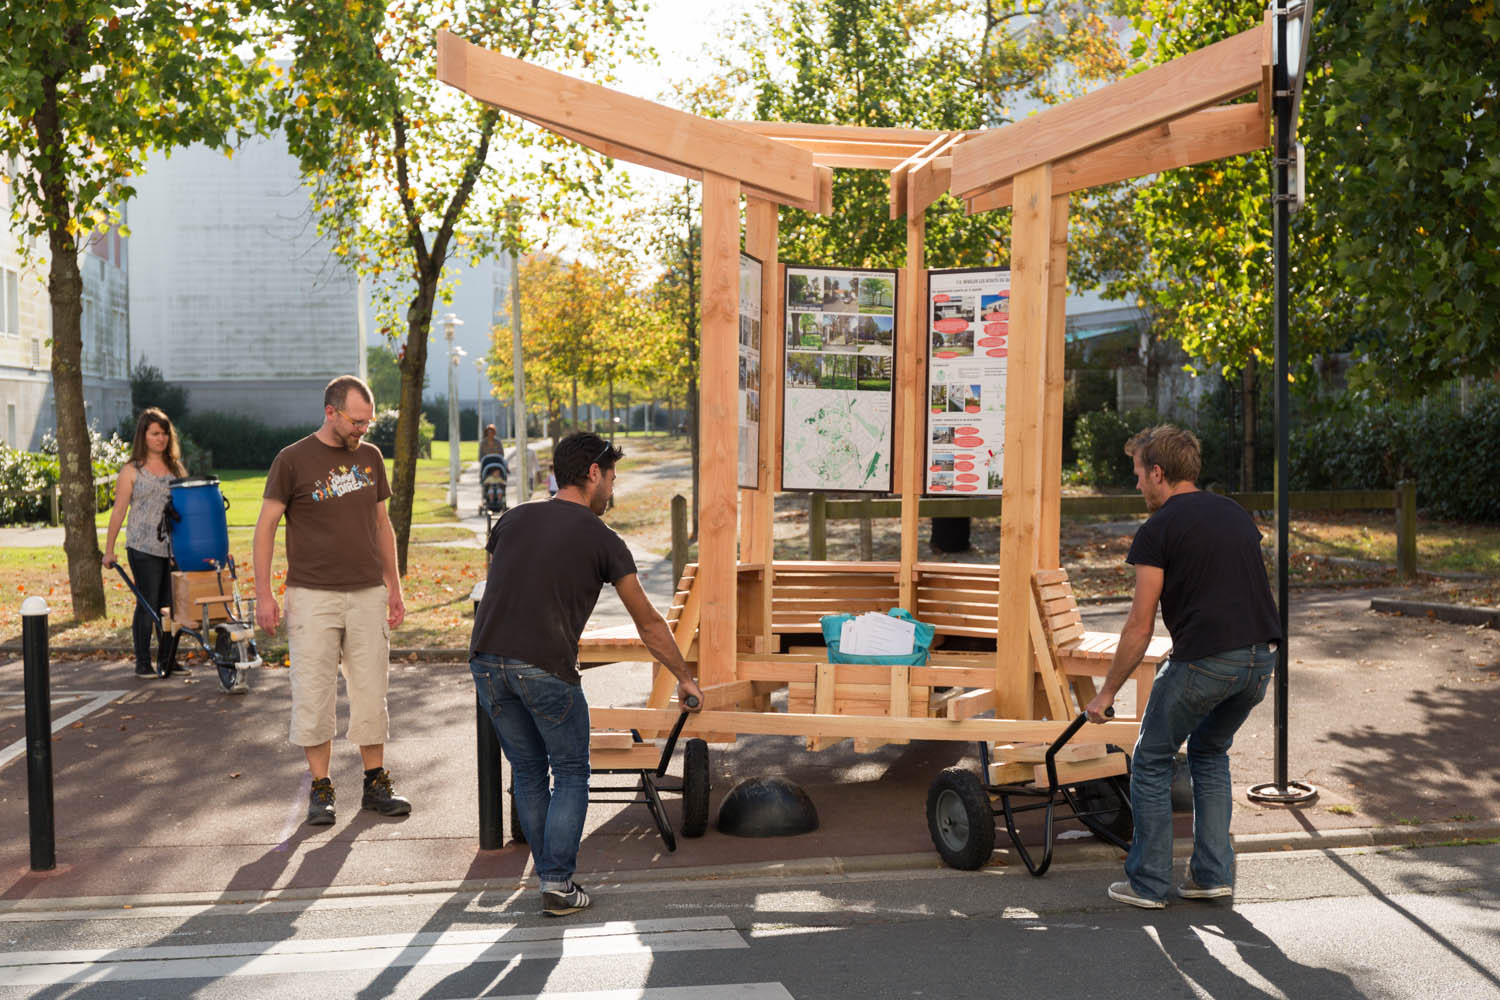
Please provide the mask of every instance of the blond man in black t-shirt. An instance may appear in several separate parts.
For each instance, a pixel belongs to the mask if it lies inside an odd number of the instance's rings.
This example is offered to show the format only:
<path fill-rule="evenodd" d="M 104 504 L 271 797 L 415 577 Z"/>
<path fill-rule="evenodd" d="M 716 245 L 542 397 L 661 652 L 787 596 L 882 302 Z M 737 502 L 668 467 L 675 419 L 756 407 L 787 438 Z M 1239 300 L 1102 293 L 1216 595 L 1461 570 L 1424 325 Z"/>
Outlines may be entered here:
<path fill-rule="evenodd" d="M 1194 844 L 1186 878 L 1177 884 L 1177 895 L 1191 900 L 1232 896 L 1235 857 L 1229 831 L 1232 806 L 1228 754 L 1235 734 L 1265 693 L 1275 665 L 1275 646 L 1284 638 L 1260 552 L 1260 533 L 1249 513 L 1231 499 L 1197 489 L 1202 454 L 1196 436 L 1169 424 L 1142 431 L 1126 445 L 1151 517 L 1139 528 L 1126 559 L 1137 571 L 1133 602 L 1110 669 L 1099 694 L 1085 707 L 1091 721 L 1103 722 L 1118 690 L 1140 662 L 1153 632 L 1158 602 L 1174 648 L 1154 679 L 1132 759 L 1130 791 L 1135 833 L 1125 864 L 1126 881 L 1112 883 L 1107 894 L 1117 901 L 1144 908 L 1163 908 L 1172 887 L 1172 818 L 1170 789 L 1176 752 L 1186 741 L 1193 784 Z"/>
<path fill-rule="evenodd" d="M 384 503 L 390 494 L 383 457 L 377 447 L 361 440 L 373 417 L 373 396 L 364 381 L 352 375 L 333 379 L 324 390 L 324 421 L 315 433 L 282 449 L 269 470 L 253 542 L 257 624 L 274 634 L 282 614 L 273 590 L 272 561 L 276 530 L 284 515 L 287 523 L 286 623 L 290 650 L 292 703 L 290 742 L 303 748 L 311 777 L 307 823 L 327 826 L 335 821 L 334 792 L 330 777 L 331 745 L 336 726 L 336 688 L 341 668 L 345 676 L 350 709 L 346 738 L 359 746 L 364 772 L 362 807 L 390 817 L 408 815 L 411 803 L 395 792 L 382 753 L 390 731 L 387 704 L 390 630 L 400 625 L 405 613 L 393 531 Z"/>

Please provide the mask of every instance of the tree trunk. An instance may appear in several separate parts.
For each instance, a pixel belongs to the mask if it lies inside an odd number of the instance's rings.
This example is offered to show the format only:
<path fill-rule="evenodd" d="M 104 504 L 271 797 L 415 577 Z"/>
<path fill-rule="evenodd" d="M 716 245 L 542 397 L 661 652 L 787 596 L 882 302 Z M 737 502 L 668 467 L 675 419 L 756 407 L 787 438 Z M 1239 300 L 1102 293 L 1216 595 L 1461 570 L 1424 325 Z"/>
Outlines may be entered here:
<path fill-rule="evenodd" d="M 401 376 L 400 413 L 396 431 L 394 464 L 389 514 L 395 532 L 399 573 L 404 577 L 407 571 L 407 559 L 414 500 L 415 468 L 418 455 L 422 384 L 428 352 L 428 342 L 439 269 L 431 276 L 419 271 L 417 292 L 408 310 L 408 334 L 400 362 Z"/>
<path fill-rule="evenodd" d="M 614 387 L 613 375 L 611 373 L 608 378 L 608 400 L 609 422 L 608 428 L 610 445 L 613 446 L 614 442 L 616 425 Z"/>
<path fill-rule="evenodd" d="M 577 430 L 579 427 L 578 404 L 578 380 L 575 376 L 571 381 L 572 395 L 572 407 L 571 405 L 572 425 L 571 430 Z"/>
<path fill-rule="evenodd" d="M 1240 489 L 1244 492 L 1252 492 L 1255 488 L 1255 458 L 1256 426 L 1255 363 L 1253 354 L 1242 369 L 1241 385 L 1242 447 Z"/>
<path fill-rule="evenodd" d="M 67 166 L 59 159 L 67 145 L 61 133 L 56 81 L 46 82 L 47 98 L 33 121 L 41 150 L 55 151 L 43 157 L 39 167 L 49 226 L 50 271 L 48 283 L 52 330 L 51 369 L 59 463 L 60 506 L 74 620 L 84 621 L 102 617 L 106 612 L 101 560 L 95 523 L 96 501 L 81 365 L 81 304 L 83 288 L 76 238 L 68 231 L 73 216 L 66 179 Z"/>

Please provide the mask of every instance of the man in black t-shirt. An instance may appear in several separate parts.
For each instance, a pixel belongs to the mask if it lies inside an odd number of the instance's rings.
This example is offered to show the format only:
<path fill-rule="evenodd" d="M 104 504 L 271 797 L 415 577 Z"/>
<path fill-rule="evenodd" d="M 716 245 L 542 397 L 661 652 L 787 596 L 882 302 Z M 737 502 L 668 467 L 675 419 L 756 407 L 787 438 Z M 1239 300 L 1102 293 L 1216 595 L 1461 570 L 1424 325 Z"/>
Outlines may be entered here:
<path fill-rule="evenodd" d="M 701 705 L 701 693 L 664 619 L 644 594 L 629 547 L 600 518 L 613 495 L 616 462 L 624 453 L 592 433 L 575 432 L 557 442 L 552 465 L 561 487 L 553 499 L 522 504 L 507 511 L 496 524 L 486 544 L 493 558 L 471 638 L 471 667 L 478 699 L 491 719 L 512 770 L 516 812 L 540 878 L 545 916 L 563 916 L 589 906 L 589 895 L 572 881 L 587 808 L 589 768 L 589 717 L 577 665 L 578 642 L 604 583 L 613 584 L 649 652 L 679 679 L 678 702 L 686 706 L 691 695 Z"/>
<path fill-rule="evenodd" d="M 1251 516 L 1234 501 L 1196 488 L 1201 462 L 1200 442 L 1189 432 L 1165 424 L 1139 433 L 1126 445 L 1151 516 L 1138 531 L 1126 559 L 1137 570 L 1133 602 L 1103 688 L 1085 709 L 1091 721 L 1102 722 L 1122 683 L 1138 666 L 1153 633 L 1158 600 L 1174 648 L 1157 673 L 1144 711 L 1130 769 L 1134 838 L 1124 866 L 1128 880 L 1110 885 L 1111 899 L 1146 908 L 1164 908 L 1172 880 L 1172 819 L 1170 790 L 1175 755 L 1185 740 L 1193 785 L 1194 845 L 1186 877 L 1177 887 L 1183 898 L 1206 899 L 1233 895 L 1234 855 L 1229 833 L 1232 799 L 1227 752 L 1238 729 L 1263 697 L 1275 663 L 1275 644 L 1284 639 L 1261 557 L 1259 532 Z"/>

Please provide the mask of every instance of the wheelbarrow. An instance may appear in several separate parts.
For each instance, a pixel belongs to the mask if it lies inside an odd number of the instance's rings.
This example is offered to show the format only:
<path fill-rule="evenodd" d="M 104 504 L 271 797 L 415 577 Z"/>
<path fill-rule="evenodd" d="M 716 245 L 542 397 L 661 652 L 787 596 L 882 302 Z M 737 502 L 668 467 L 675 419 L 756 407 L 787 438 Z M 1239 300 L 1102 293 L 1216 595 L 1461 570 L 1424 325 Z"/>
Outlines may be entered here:
<path fill-rule="evenodd" d="M 697 838 L 707 830 L 710 789 L 708 742 L 699 738 L 688 739 L 684 745 L 683 776 L 680 782 L 664 781 L 680 735 L 690 713 L 684 709 L 657 755 L 654 746 L 643 739 L 638 730 L 630 730 L 628 746 L 596 745 L 596 737 L 612 734 L 596 734 L 591 737 L 591 774 L 627 776 L 631 779 L 623 783 L 599 786 L 591 780 L 589 803 L 645 804 L 668 851 L 674 852 L 677 845 L 676 835 L 661 796 L 663 792 L 681 795 L 683 811 L 680 833 L 685 837 Z M 518 820 L 513 787 L 511 793 L 511 824 L 516 842 L 526 842 Z M 690 696 L 686 703 L 688 709 L 697 708 L 698 700 Z"/>
<path fill-rule="evenodd" d="M 1009 838 L 1032 876 L 1042 876 L 1052 864 L 1055 825 L 1077 820 L 1103 841 L 1127 850 L 1134 829 L 1129 794 L 1129 757 L 1112 745 L 1108 750 L 1125 756 L 1125 773 L 1071 783 L 1059 780 L 1056 756 L 1085 723 L 1088 716 L 1081 712 L 1047 749 L 1044 760 L 1047 782 L 988 784 L 964 766 L 946 768 L 931 784 L 926 802 L 929 831 L 935 847 L 949 867 L 972 871 L 984 865 L 994 850 L 996 817 L 1003 817 Z M 1018 814 L 1039 810 L 1044 811 L 1043 852 L 1037 861 L 1021 839 L 1017 826 Z M 980 743 L 981 771 L 990 775 L 988 746 Z"/>
<path fill-rule="evenodd" d="M 177 645 L 182 634 L 193 637 L 214 665 L 221 690 L 226 694 L 241 695 L 249 690 L 249 669 L 263 665 L 254 641 L 253 598 L 242 603 L 234 584 L 233 562 L 229 568 L 231 582 L 226 592 L 222 579 L 222 570 L 202 571 L 187 575 L 215 578 L 219 595 L 196 601 L 201 617 L 201 627 L 196 629 L 171 618 L 164 619 L 161 613 L 152 607 L 120 564 L 116 563 L 115 568 L 139 603 L 155 621 L 159 640 L 167 654 L 158 658 L 157 671 L 159 677 L 166 677 L 175 658 Z"/>

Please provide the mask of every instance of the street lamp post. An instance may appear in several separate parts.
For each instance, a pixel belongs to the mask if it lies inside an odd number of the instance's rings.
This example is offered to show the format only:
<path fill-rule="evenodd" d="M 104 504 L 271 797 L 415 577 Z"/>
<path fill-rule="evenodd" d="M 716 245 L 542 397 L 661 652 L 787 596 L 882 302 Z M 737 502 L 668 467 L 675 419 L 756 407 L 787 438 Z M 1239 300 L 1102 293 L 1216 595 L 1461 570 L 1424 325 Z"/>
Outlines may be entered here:
<path fill-rule="evenodd" d="M 448 431 L 449 459 L 449 481 L 447 501 L 451 509 L 457 510 L 457 483 L 459 475 L 459 444 L 456 370 L 459 360 L 465 352 L 454 343 L 456 328 L 463 325 L 463 321 L 450 311 L 442 317 L 449 354 L 448 381 L 449 426 Z"/>
<path fill-rule="evenodd" d="M 481 438 L 485 425 L 483 407 L 487 394 L 485 390 L 487 365 L 485 357 L 474 358 L 476 373 L 476 411 L 477 425 Z"/>

